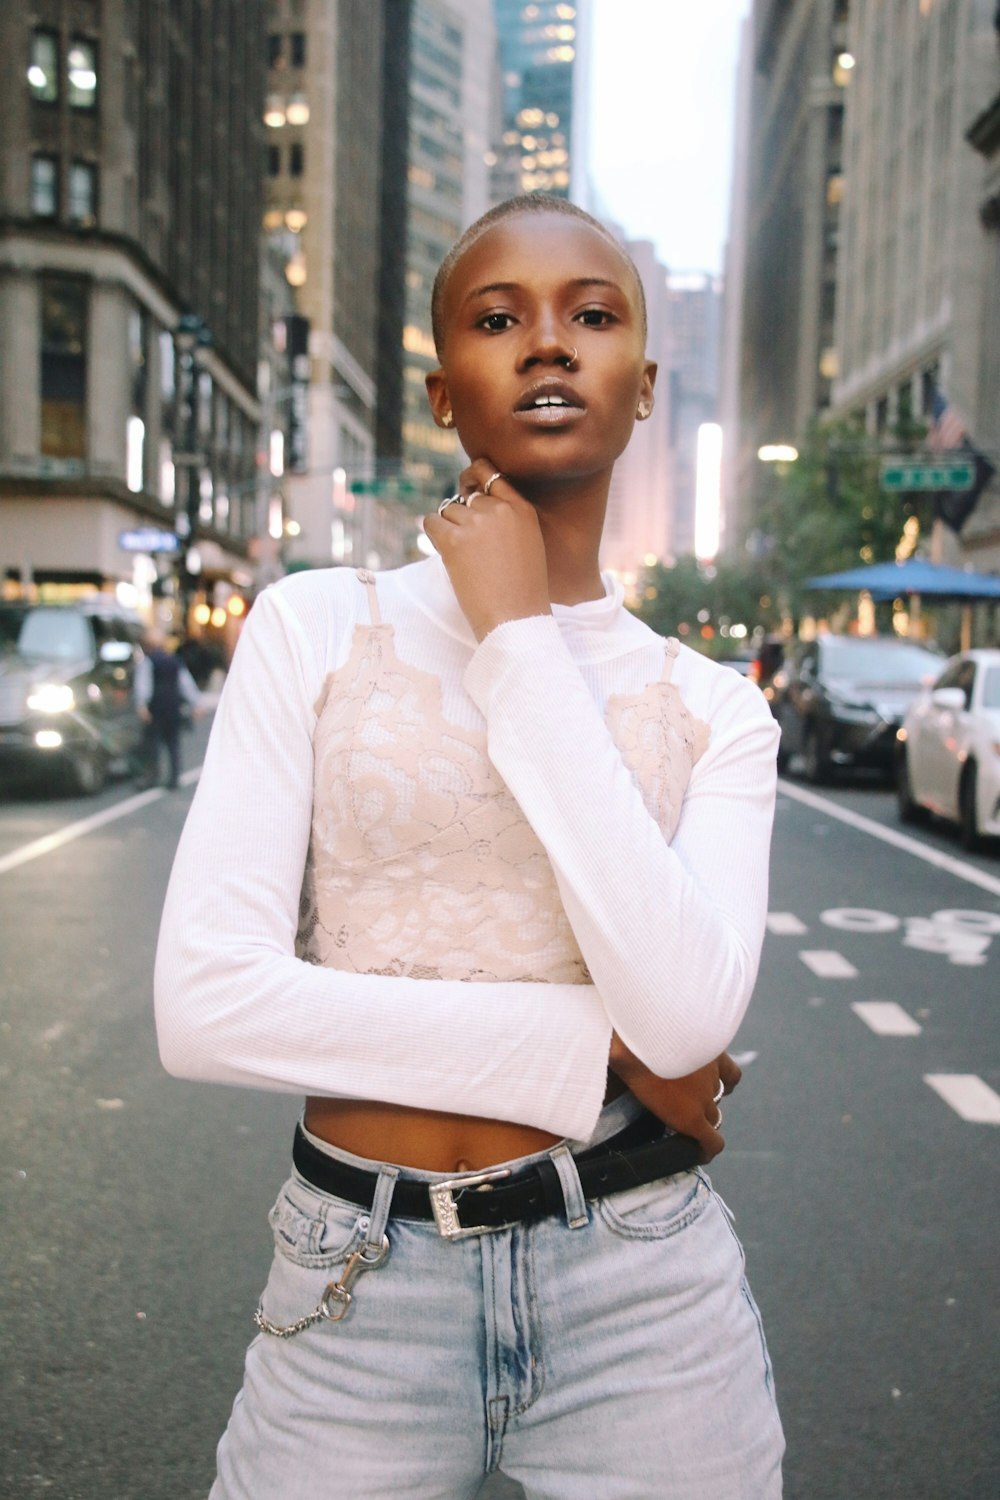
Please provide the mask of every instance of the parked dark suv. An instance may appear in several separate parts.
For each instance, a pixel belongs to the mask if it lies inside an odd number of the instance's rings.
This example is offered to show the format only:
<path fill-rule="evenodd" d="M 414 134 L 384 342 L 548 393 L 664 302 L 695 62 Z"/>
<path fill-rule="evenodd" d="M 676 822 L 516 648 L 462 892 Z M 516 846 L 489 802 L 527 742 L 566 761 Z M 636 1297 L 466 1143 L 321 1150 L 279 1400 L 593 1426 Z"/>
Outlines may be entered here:
<path fill-rule="evenodd" d="M 112 768 L 125 769 L 143 733 L 134 702 L 134 673 L 142 627 L 139 617 L 118 607 L 114 601 L 99 597 L 70 605 L 0 604 L 0 771 L 42 772 L 47 781 L 56 767 L 75 790 L 86 795 L 100 790 Z"/>
<path fill-rule="evenodd" d="M 894 770 L 897 732 L 907 707 L 923 686 L 937 677 L 944 662 L 943 654 L 897 637 L 825 635 L 801 644 L 774 680 L 771 707 L 781 729 L 778 763 L 782 770 L 794 754 L 800 756 L 804 776 L 816 784 L 827 779 L 836 767 L 872 766 L 891 778 Z"/>

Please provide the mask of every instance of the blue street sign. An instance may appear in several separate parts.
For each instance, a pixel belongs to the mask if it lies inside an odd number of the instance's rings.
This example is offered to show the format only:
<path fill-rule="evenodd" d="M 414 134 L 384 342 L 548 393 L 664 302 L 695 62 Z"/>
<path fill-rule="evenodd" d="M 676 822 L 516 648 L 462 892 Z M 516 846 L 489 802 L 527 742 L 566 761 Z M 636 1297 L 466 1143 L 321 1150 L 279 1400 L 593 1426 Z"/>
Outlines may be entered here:
<path fill-rule="evenodd" d="M 173 553 L 179 551 L 180 541 L 176 534 L 150 526 L 136 528 L 120 532 L 118 539 L 119 547 L 126 552 L 159 553 Z"/>

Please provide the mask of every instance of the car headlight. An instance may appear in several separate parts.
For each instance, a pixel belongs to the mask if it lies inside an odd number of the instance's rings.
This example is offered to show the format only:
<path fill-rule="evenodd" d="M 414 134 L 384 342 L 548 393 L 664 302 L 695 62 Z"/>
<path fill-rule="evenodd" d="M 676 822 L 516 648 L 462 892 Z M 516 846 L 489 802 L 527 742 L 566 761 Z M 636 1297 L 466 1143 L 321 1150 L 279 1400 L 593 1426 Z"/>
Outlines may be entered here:
<path fill-rule="evenodd" d="M 27 697 L 27 705 L 30 711 L 45 714 L 56 714 L 68 712 L 75 706 L 75 697 L 72 689 L 69 685 L 48 683 L 37 686 Z"/>

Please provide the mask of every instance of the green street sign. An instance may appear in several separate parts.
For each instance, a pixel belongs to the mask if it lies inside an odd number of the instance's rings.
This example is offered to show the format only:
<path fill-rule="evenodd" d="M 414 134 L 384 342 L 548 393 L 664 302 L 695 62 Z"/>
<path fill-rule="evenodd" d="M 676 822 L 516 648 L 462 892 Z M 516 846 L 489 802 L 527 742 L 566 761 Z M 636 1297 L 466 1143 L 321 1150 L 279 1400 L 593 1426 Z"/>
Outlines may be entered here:
<path fill-rule="evenodd" d="M 965 461 L 933 463 L 892 460 L 883 462 L 880 483 L 883 491 L 959 491 L 972 489 L 975 482 L 975 468 L 973 463 Z"/>
<path fill-rule="evenodd" d="M 391 496 L 412 495 L 417 492 L 417 486 L 412 480 L 391 477 L 389 478 L 351 481 L 349 487 L 351 493 L 357 495 L 382 495 Z"/>

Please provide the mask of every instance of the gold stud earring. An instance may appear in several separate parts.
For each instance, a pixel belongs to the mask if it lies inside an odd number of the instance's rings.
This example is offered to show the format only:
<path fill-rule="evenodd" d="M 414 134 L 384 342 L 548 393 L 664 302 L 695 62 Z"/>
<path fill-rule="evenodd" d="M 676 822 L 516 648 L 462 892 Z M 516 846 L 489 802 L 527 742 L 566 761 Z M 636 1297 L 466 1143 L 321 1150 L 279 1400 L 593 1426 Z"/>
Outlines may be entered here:
<path fill-rule="evenodd" d="M 639 402 L 637 410 L 637 420 L 645 420 L 651 415 L 652 407 L 652 402 L 646 399 L 644 399 Z"/>
<path fill-rule="evenodd" d="M 448 410 L 441 417 L 442 426 L 446 428 L 451 428 L 454 424 L 454 420 L 452 412 Z"/>

